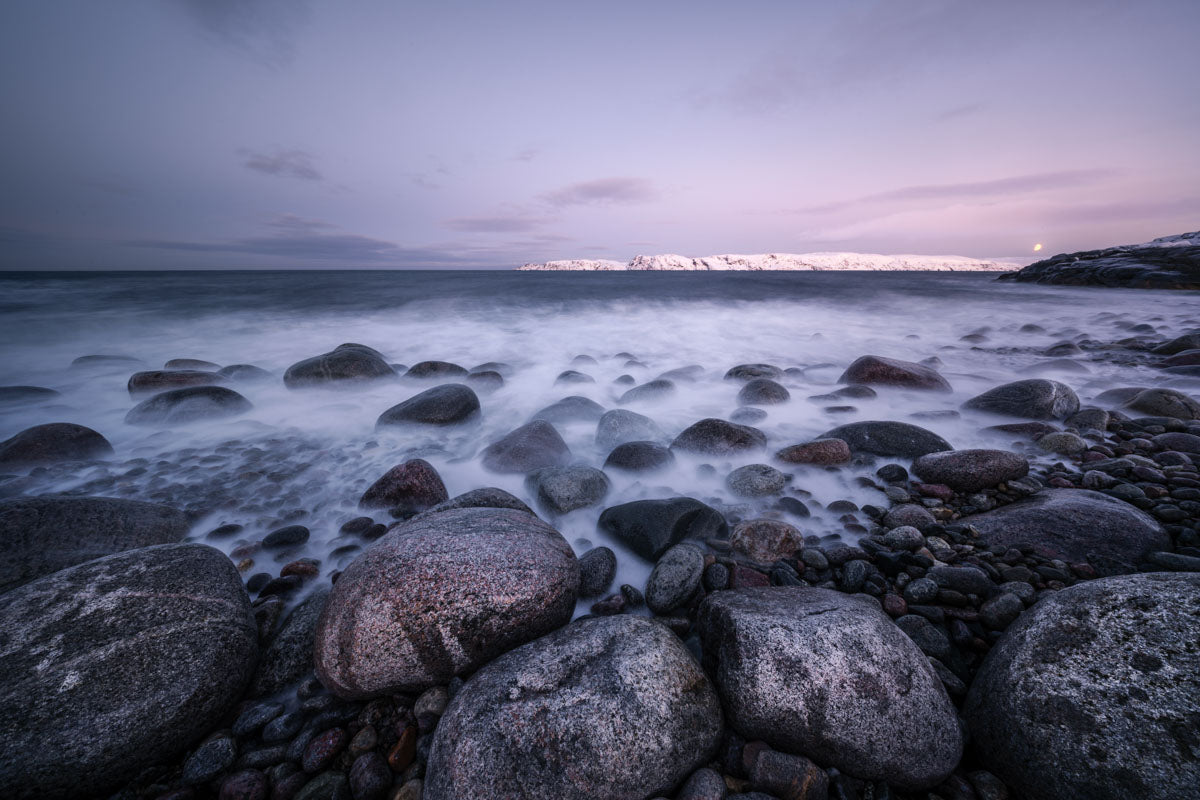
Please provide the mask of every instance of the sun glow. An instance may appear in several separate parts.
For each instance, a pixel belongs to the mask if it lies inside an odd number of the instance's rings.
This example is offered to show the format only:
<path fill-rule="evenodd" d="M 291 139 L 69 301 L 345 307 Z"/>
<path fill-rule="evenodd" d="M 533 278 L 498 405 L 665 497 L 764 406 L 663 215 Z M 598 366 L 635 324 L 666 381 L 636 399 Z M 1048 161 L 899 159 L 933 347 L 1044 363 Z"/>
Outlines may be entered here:
<path fill-rule="evenodd" d="M 1043 246 L 1041 243 L 1038 243 L 1034 245 L 1033 250 L 1035 252 L 1042 250 Z"/>

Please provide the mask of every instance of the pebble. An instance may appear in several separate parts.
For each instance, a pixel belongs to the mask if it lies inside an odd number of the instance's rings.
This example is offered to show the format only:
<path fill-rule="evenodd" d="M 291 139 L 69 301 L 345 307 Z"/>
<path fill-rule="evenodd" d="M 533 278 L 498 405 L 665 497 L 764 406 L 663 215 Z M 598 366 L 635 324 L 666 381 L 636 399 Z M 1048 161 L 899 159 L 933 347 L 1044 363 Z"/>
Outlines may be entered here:
<path fill-rule="evenodd" d="M 222 782 L 219 794 L 219 800 L 267 800 L 270 789 L 266 775 L 257 770 L 244 770 L 230 776 Z"/>
<path fill-rule="evenodd" d="M 243 737 L 255 733 L 277 717 L 285 710 L 283 705 L 276 703 L 260 703 L 251 706 L 240 714 L 234 723 L 232 729 L 236 736 Z"/>
<path fill-rule="evenodd" d="M 317 735 L 306 745 L 301 761 L 301 765 L 304 771 L 311 774 L 322 771 L 345 747 L 348 741 L 347 732 L 342 728 L 332 728 Z"/>
<path fill-rule="evenodd" d="M 192 753 L 183 764 L 182 781 L 185 785 L 197 785 L 206 783 L 231 767 L 235 761 L 237 754 L 237 744 L 233 737 L 225 734 L 218 734 L 205 742 Z"/>

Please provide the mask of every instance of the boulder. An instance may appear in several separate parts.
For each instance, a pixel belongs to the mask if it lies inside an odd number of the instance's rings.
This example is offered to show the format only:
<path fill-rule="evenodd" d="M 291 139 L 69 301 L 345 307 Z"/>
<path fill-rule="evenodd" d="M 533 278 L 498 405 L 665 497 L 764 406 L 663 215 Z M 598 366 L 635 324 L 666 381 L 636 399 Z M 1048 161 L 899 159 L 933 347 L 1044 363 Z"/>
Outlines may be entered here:
<path fill-rule="evenodd" d="M 408 369 L 404 374 L 405 378 L 426 379 L 464 378 L 468 373 L 467 369 L 459 365 L 448 362 L 432 360 L 419 362 Z"/>
<path fill-rule="evenodd" d="M 792 558 L 804 545 L 803 535 L 801 531 L 789 524 L 779 520 L 763 518 L 744 521 L 739 523 L 734 527 L 731 538 L 731 545 L 734 550 L 761 564 L 772 564 L 778 560 Z"/>
<path fill-rule="evenodd" d="M 253 408 L 252 404 L 240 394 L 230 389 L 217 386 L 199 386 L 165 391 L 140 403 L 128 412 L 125 418 L 126 423 L 135 425 L 178 424 L 206 420 L 222 419 L 243 414 Z"/>
<path fill-rule="evenodd" d="M 982 449 L 972 449 L 925 454 L 913 461 L 913 472 L 925 482 L 933 484 L 943 484 L 958 492 L 975 492 L 992 487 L 1004 482 L 1021 478 L 1028 474 L 1029 464 L 1027 459 L 1010 451 Z"/>
<path fill-rule="evenodd" d="M 452 676 L 468 674 L 502 653 L 566 624 L 573 612 L 579 580 L 579 565 L 569 545 L 556 530 L 529 514 L 511 509 L 462 508 L 423 515 L 394 527 L 350 564 L 336 582 L 317 628 L 315 655 L 316 672 L 327 688 L 345 698 L 361 698 L 400 691 L 414 691 L 445 684 Z"/>
<path fill-rule="evenodd" d="M 659 378 L 634 387 L 626 391 L 617 401 L 622 405 L 633 402 L 657 400 L 670 395 L 676 391 L 675 384 L 670 380 Z"/>
<path fill-rule="evenodd" d="M 271 695 L 286 689 L 312 673 L 316 626 L 328 599 L 329 587 L 319 586 L 286 616 L 267 645 L 251 681 L 250 695 L 257 697 Z"/>
<path fill-rule="evenodd" d="M 224 367 L 218 371 L 218 374 L 235 382 L 247 383 L 268 381 L 273 379 L 274 375 L 268 371 L 254 365 L 246 364 L 235 364 Z"/>
<path fill-rule="evenodd" d="M 747 382 L 738 393 L 737 399 L 740 404 L 748 406 L 781 404 L 790 400 L 790 394 L 787 389 L 780 384 L 772 380 L 764 378 L 758 378 Z"/>
<path fill-rule="evenodd" d="M 970 399 L 963 404 L 964 408 L 1005 416 L 1018 417 L 1037 420 L 1062 419 L 1075 413 L 1080 407 L 1079 399 L 1071 388 L 1059 382 L 1045 379 L 1027 379 L 1001 385 Z"/>
<path fill-rule="evenodd" d="M 636 472 L 658 470 L 674 464 L 675 457 L 669 448 L 652 441 L 634 441 L 620 444 L 611 451 L 604 463 L 604 469 L 617 469 Z"/>
<path fill-rule="evenodd" d="M 33 386 L 0 386 L 0 406 L 8 407 L 12 406 L 31 405 L 50 401 L 61 396 L 59 392 L 48 388 Z"/>
<path fill-rule="evenodd" d="M 760 449 L 766 446 L 766 436 L 759 429 L 714 418 L 707 418 L 694 423 L 679 434 L 671 444 L 671 449 L 700 454 L 721 456 Z"/>
<path fill-rule="evenodd" d="M 603 471 L 587 466 L 567 466 L 563 467 L 547 467 L 536 470 L 526 477 L 525 484 L 528 491 L 534 495 L 540 507 L 551 514 L 560 515 L 601 502 L 612 486 Z"/>
<path fill-rule="evenodd" d="M 839 378 L 838 383 L 891 386 L 921 390 L 944 392 L 952 391 L 950 384 L 934 369 L 917 363 L 871 355 L 866 355 L 855 360 Z"/>
<path fill-rule="evenodd" d="M 124 499 L 92 497 L 21 497 L 0 503 L 0 593 L 30 581 L 71 566 L 115 553 L 153 545 L 179 542 L 187 535 L 190 525 L 185 514 L 170 507 Z"/>
<path fill-rule="evenodd" d="M 0 669 L 6 677 L 0 684 L 0 727 L 5 754 L 0 766 L 0 796 L 8 798 L 74 798 L 83 794 L 104 796 L 145 768 L 177 757 L 229 715 L 250 679 L 258 653 L 257 635 L 247 596 L 239 574 L 226 555 L 204 544 L 166 544 L 128 551 L 70 567 L 0 596 Z"/>
<path fill-rule="evenodd" d="M 393 509 L 400 516 L 407 517 L 435 506 L 448 500 L 449 496 L 441 477 L 433 466 L 423 459 L 412 459 L 392 468 L 367 489 L 359 501 L 359 507 L 364 509 L 377 508 Z"/>
<path fill-rule="evenodd" d="M 576 384 L 595 383 L 595 379 L 591 375 L 574 370 L 566 370 L 558 375 L 554 382 L 556 385 L 563 384 Z"/>
<path fill-rule="evenodd" d="M 1176 390 L 1161 388 L 1143 390 L 1127 401 L 1124 407 L 1148 416 L 1159 416 L 1187 420 L 1200 419 L 1200 403 L 1188 395 Z"/>
<path fill-rule="evenodd" d="M 1190 350 L 1200 348 L 1200 331 L 1192 331 L 1156 346 L 1151 352 L 1160 355 L 1173 355 Z"/>
<path fill-rule="evenodd" d="M 606 592 L 611 585 L 616 573 L 617 561 L 615 554 L 610 548 L 601 546 L 590 549 L 579 558 L 580 572 L 580 585 L 578 594 L 580 598 L 589 598 L 598 597 Z"/>
<path fill-rule="evenodd" d="M 602 450 L 608 450 L 620 444 L 635 441 L 650 441 L 661 442 L 667 439 L 666 435 L 656 423 L 648 417 L 625 409 L 615 409 L 604 413 L 598 422 L 595 440 L 597 446 Z"/>
<path fill-rule="evenodd" d="M 303 387 L 335 384 L 351 384 L 393 377 L 397 374 L 378 352 L 361 345 L 343 344 L 333 351 L 295 363 L 286 370 L 283 380 L 286 386 L 293 389 Z"/>
<path fill-rule="evenodd" d="M 698 624 L 705 647 L 705 656 L 733 728 L 749 740 L 761 740 L 778 750 L 798 754 L 865 780 L 882 780 L 908 791 L 929 788 L 945 780 L 961 759 L 963 739 L 956 712 L 927 658 L 873 601 L 827 589 L 800 587 L 767 587 L 712 593 L 700 607 Z"/>
<path fill-rule="evenodd" d="M 1078 584 L 1048 595 L 1014 622 L 986 657 L 973 682 L 964 707 L 978 760 L 1021 796 L 1036 800 L 1161 800 L 1194 796 L 1200 784 L 1200 648 L 1200 574 L 1150 573 L 1107 578 Z"/>
<path fill-rule="evenodd" d="M 433 507 L 426 513 L 433 513 L 463 508 L 504 508 L 516 510 L 533 515 L 534 513 L 525 503 L 508 492 L 493 487 L 472 490 L 456 496 Z"/>
<path fill-rule="evenodd" d="M 719 512 L 699 501 L 687 496 L 667 499 L 634 501 L 605 509 L 597 522 L 600 528 L 616 537 L 642 558 L 655 561 L 670 547 L 687 538 L 703 540 L 711 538 L 723 538 L 728 532 L 727 523 Z"/>
<path fill-rule="evenodd" d="M 552 424 L 542 420 L 535 420 L 513 431 L 485 448 L 482 454 L 482 463 L 485 468 L 498 473 L 526 473 L 539 468 L 561 465 L 570 458 L 570 450 Z"/>
<path fill-rule="evenodd" d="M 823 465 L 838 465 L 847 463 L 851 460 L 852 454 L 849 446 L 844 440 L 836 438 L 829 438 L 793 445 L 780 450 L 774 455 L 777 460 L 789 463 Z"/>
<path fill-rule="evenodd" d="M 685 604 L 698 590 L 705 567 L 705 554 L 699 547 L 690 543 L 680 543 L 669 548 L 657 562 L 647 581 L 645 595 L 646 604 L 654 614 L 665 614 Z"/>
<path fill-rule="evenodd" d="M 530 419 L 535 420 L 542 420 L 552 423 L 560 423 L 581 421 L 590 422 L 596 422 L 604 415 L 605 411 L 603 407 L 591 399 L 581 396 L 571 396 L 562 399 L 536 412 Z"/>
<path fill-rule="evenodd" d="M 779 493 L 786 485 L 789 477 L 773 467 L 763 464 L 749 464 L 734 470 L 726 478 L 726 485 L 735 496 L 750 498 L 767 496 Z"/>
<path fill-rule="evenodd" d="M 709 681 L 680 640 L 665 626 L 644 618 L 625 615 L 581 620 L 501 657 L 477 672 L 453 698 L 435 731 L 424 782 L 423 800 L 454 800 L 477 797 L 520 797 L 529 800 L 594 800 L 598 798 L 640 798 L 668 794 L 716 753 L 722 730 L 721 708 Z"/>
<path fill-rule="evenodd" d="M 164 369 L 171 370 L 193 370 L 216 371 L 220 369 L 220 365 L 206 360 L 187 358 L 175 358 L 167 361 L 164 365 Z"/>
<path fill-rule="evenodd" d="M 70 365 L 72 369 L 87 368 L 135 368 L 139 366 L 145 366 L 145 362 L 139 358 L 121 355 L 104 355 L 86 355 L 74 359 Z"/>
<path fill-rule="evenodd" d="M 765 378 L 775 380 L 784 377 L 784 371 L 776 366 L 765 364 L 744 364 L 730 368 L 724 375 L 724 380 L 731 380 L 748 381 L 759 378 Z"/>
<path fill-rule="evenodd" d="M 0 443 L 0 468 L 7 468 L 63 461 L 83 461 L 106 458 L 115 454 L 111 444 L 100 434 L 91 428 L 71 423 L 48 423 L 26 429 Z"/>
<path fill-rule="evenodd" d="M 137 372 L 130 377 L 126 387 L 131 396 L 156 393 L 171 389 L 198 386 L 208 386 L 228 383 L 228 378 L 216 372 L 193 370 L 157 370 Z"/>
<path fill-rule="evenodd" d="M 952 446 L 940 436 L 928 430 L 912 424 L 890 421 L 863 421 L 840 426 L 821 435 L 820 439 L 840 439 L 846 442 L 851 451 L 870 453 L 878 456 L 913 459 L 929 453 L 952 450 Z"/>
<path fill-rule="evenodd" d="M 1103 575 L 1132 572 L 1153 551 L 1170 549 L 1170 540 L 1163 528 L 1153 517 L 1126 503 L 1095 491 L 1071 489 L 1047 489 L 1038 494 L 988 512 L 964 517 L 958 522 L 972 525 L 979 531 L 984 545 L 1011 547 L 1030 546 L 1044 557 L 1061 559 L 1070 563 L 1087 562 Z"/>
<path fill-rule="evenodd" d="M 458 424 L 477 417 L 480 412 L 480 402 L 475 392 L 466 385 L 454 383 L 437 386 L 424 391 L 386 410 L 377 420 L 376 428 L 389 425 L 420 424 L 443 426 Z"/>

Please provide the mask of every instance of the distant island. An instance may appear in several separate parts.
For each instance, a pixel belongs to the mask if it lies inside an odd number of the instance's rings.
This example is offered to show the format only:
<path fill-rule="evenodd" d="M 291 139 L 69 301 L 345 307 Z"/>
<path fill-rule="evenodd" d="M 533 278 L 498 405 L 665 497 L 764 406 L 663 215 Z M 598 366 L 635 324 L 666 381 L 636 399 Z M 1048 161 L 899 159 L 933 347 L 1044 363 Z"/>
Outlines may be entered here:
<path fill-rule="evenodd" d="M 773 253 L 750 255 L 726 254 L 695 258 L 672 254 L 648 256 L 640 254 L 627 263 L 613 260 L 574 259 L 525 264 L 517 269 L 524 271 L 719 271 L 973 271 L 1006 272 L 1018 269 L 1023 265 L 992 260 L 983 260 L 955 256 L 892 255 L 840 252 L 821 252 L 804 254 Z"/>

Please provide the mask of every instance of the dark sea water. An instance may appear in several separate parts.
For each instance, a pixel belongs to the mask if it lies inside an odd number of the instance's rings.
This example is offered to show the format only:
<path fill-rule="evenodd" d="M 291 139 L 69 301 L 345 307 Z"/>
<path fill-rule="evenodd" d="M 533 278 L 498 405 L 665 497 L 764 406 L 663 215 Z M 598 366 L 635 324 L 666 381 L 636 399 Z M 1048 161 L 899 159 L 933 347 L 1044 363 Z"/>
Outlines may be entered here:
<path fill-rule="evenodd" d="M 705 373 L 664 400 L 628 406 L 655 419 L 670 437 L 704 416 L 728 417 L 741 384 L 721 379 L 728 367 L 754 361 L 796 369 L 783 381 L 793 397 L 757 424 L 769 437 L 770 453 L 856 419 L 917 421 L 960 447 L 1010 445 L 981 429 L 1000 420 L 955 414 L 963 400 L 1000 383 L 1033 375 L 1063 380 L 1086 401 L 1111 386 L 1162 385 L 1166 378 L 1125 349 L 1104 345 L 1129 336 L 1168 337 L 1200 325 L 1200 294 L 1035 286 L 996 282 L 990 274 L 789 272 L 781 273 L 257 272 L 0 273 L 0 384 L 53 387 L 62 397 L 41 405 L 0 408 L 0 440 L 34 424 L 59 421 L 82 423 L 106 435 L 118 452 L 112 463 L 51 468 L 0 480 L 0 495 L 66 493 L 130 497 L 174 504 L 197 516 L 196 536 L 224 522 L 242 523 L 250 540 L 287 521 L 301 521 L 314 531 L 307 553 L 329 561 L 332 550 L 356 543 L 338 537 L 337 526 L 354 515 L 361 491 L 391 466 L 418 455 L 436 465 L 451 494 L 496 485 L 530 500 L 520 476 L 489 474 L 479 464 L 480 449 L 565 395 L 584 395 L 611 409 L 627 387 L 613 383 L 623 373 L 643 383 L 672 368 L 700 364 Z M 483 416 L 476 426 L 424 431 L 374 430 L 379 413 L 431 385 L 402 379 L 351 389 L 287 390 L 280 377 L 290 364 L 345 342 L 367 343 L 399 365 L 437 358 L 470 367 L 489 361 L 507 362 L 515 371 L 500 390 L 481 396 Z M 155 369 L 172 357 L 255 364 L 274 373 L 274 381 L 235 386 L 255 407 L 241 418 L 162 429 L 126 425 L 123 417 L 135 403 L 125 388 L 132 368 L 71 369 L 72 359 L 87 354 L 133 355 Z M 649 477 L 615 475 L 605 506 L 640 498 L 689 494 L 748 518 L 768 506 L 731 497 L 723 477 L 742 464 L 769 460 L 769 453 L 738 459 L 681 459 L 673 468 Z M 829 411 L 830 403 L 806 399 L 830 391 L 848 362 L 867 353 L 916 361 L 935 356 L 955 391 L 946 395 L 882 389 L 876 399 L 847 401 L 854 410 Z M 837 499 L 882 503 L 876 491 L 856 486 L 854 472 L 796 468 L 790 489 L 816 512 L 809 520 L 790 519 L 809 534 L 855 538 L 824 506 Z M 622 579 L 640 586 L 650 568 L 595 531 L 599 507 L 575 512 L 554 522 L 579 551 L 603 542 L 618 549 Z M 578 462 L 601 466 L 607 453 L 594 446 L 594 422 L 558 425 Z M 1066 362 L 1041 353 L 1062 340 L 1080 343 L 1085 351 Z M 589 374 L 595 383 L 556 386 L 555 377 L 570 367 Z M 597 364 L 571 365 L 578 355 L 592 356 Z M 332 560 L 340 564 L 353 557 L 352 549 Z M 1020 332 L 1029 323 L 1045 330 Z"/>

